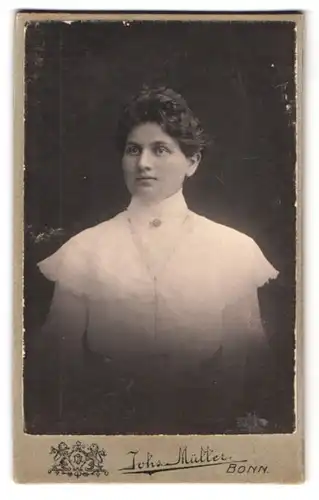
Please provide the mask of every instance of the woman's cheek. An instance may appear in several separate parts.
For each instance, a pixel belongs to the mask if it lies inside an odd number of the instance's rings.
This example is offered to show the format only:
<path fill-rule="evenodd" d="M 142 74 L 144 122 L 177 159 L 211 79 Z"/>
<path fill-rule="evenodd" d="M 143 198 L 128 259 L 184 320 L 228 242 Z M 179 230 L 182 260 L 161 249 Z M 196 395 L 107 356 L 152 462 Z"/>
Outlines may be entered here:
<path fill-rule="evenodd" d="M 134 157 L 130 158 L 129 158 L 127 162 L 128 170 L 132 173 L 134 173 L 136 170 L 138 162 L 138 159 Z"/>
<path fill-rule="evenodd" d="M 126 175 L 129 175 L 133 173 L 134 171 L 134 162 L 128 159 L 124 159 L 122 163 L 123 170 Z"/>

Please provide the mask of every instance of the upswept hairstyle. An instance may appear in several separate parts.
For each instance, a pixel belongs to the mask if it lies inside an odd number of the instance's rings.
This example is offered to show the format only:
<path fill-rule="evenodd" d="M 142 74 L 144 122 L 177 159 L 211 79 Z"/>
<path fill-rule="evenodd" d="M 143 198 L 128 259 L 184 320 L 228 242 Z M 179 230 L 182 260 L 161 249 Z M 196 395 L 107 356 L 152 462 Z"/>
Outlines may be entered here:
<path fill-rule="evenodd" d="M 154 87 L 156 88 L 143 87 L 141 91 L 126 105 L 118 124 L 117 137 L 117 145 L 121 153 L 123 153 L 128 135 L 134 127 L 147 122 L 157 123 L 164 132 L 174 138 L 178 143 L 182 151 L 186 157 L 190 157 L 197 153 L 203 153 L 209 142 L 200 124 L 199 120 L 195 116 L 182 96 L 170 88 L 164 87 Z"/>

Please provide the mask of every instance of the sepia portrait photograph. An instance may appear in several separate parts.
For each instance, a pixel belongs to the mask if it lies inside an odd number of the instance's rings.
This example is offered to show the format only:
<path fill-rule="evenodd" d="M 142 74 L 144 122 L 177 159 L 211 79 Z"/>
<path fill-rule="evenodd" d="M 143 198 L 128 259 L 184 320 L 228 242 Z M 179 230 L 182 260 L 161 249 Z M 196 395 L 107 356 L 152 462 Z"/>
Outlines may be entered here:
<path fill-rule="evenodd" d="M 297 239 L 297 201 L 298 117 L 297 43 L 299 16 L 248 16 L 130 15 L 101 16 L 31 15 L 22 18 L 23 83 L 22 110 L 22 165 L 23 257 L 22 272 L 23 292 L 21 393 L 22 431 L 29 439 L 50 436 L 61 456 L 68 436 L 74 437 L 71 444 L 82 442 L 79 436 L 90 436 L 91 440 L 131 436 L 136 439 L 211 436 L 292 436 L 297 430 L 296 382 Z"/>

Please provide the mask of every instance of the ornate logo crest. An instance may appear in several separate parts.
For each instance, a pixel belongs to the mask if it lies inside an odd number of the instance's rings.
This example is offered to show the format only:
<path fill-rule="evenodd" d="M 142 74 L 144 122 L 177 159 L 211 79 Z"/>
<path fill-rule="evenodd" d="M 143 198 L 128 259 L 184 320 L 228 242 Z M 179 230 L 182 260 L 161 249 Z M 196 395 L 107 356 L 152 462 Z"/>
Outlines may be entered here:
<path fill-rule="evenodd" d="M 75 476 L 77 478 L 82 477 L 95 476 L 99 477 L 101 474 L 108 475 L 108 471 L 103 467 L 104 463 L 104 458 L 107 454 L 104 449 L 100 448 L 97 444 L 85 445 L 81 441 L 77 441 L 74 446 L 69 446 L 64 442 L 60 442 L 57 447 L 51 447 L 50 454 L 54 455 L 54 465 L 48 470 L 49 474 L 54 473 L 57 475 Z"/>

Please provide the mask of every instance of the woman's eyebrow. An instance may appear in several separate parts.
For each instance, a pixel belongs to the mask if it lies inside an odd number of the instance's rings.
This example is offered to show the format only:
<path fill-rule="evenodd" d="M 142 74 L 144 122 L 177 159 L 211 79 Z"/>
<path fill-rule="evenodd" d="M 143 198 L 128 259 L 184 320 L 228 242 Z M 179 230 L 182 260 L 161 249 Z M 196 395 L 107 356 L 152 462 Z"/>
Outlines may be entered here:
<path fill-rule="evenodd" d="M 155 140 L 150 143 L 151 146 L 160 146 L 173 147 L 173 143 L 163 140 Z M 145 145 L 142 143 L 140 143 L 136 141 L 130 140 L 129 140 L 126 145 L 129 146 L 134 146 L 140 148 L 141 148 Z"/>
<path fill-rule="evenodd" d="M 151 144 L 156 146 L 160 146 L 162 145 L 171 147 L 174 145 L 171 142 L 163 140 L 155 140 L 157 141 L 153 141 Z"/>
<path fill-rule="evenodd" d="M 128 141 L 127 140 L 127 145 L 139 147 L 143 146 L 141 144 L 135 141 L 130 141 L 132 140 Z"/>

